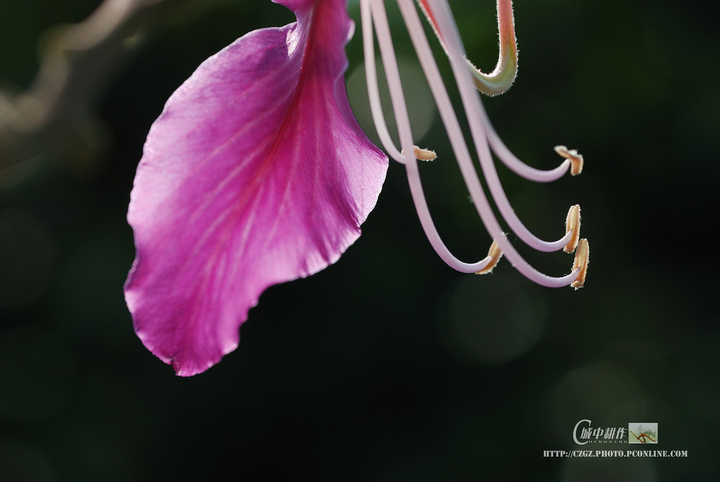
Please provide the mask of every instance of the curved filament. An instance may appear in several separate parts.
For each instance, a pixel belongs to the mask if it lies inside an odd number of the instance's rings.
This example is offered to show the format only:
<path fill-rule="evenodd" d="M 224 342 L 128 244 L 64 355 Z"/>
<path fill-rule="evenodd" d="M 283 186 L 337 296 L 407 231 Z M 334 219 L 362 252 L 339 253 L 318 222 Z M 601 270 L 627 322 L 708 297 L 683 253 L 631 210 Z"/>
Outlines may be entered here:
<path fill-rule="evenodd" d="M 369 90 L 377 90 L 376 72 L 374 63 L 372 23 L 377 30 L 378 40 L 400 138 L 401 151 L 390 141 L 391 147 L 397 155 L 396 159 L 405 164 L 412 195 L 421 223 L 434 249 L 447 264 L 461 272 L 490 272 L 503 254 L 517 270 L 536 283 L 550 287 L 581 285 L 587 263 L 580 262 L 584 255 L 576 253 L 576 262 L 571 273 L 560 277 L 552 277 L 539 272 L 524 260 L 506 237 L 483 189 L 458 120 L 426 37 L 413 0 L 397 0 L 401 12 L 445 127 L 464 180 L 479 216 L 493 240 L 493 244 L 487 257 L 476 263 L 463 263 L 452 255 L 442 241 L 433 223 L 423 192 L 412 135 L 388 24 L 382 0 L 361 0 L 366 60 L 373 65 L 367 69 Z M 566 222 L 566 232 L 559 240 L 549 242 L 539 239 L 524 226 L 513 210 L 504 192 L 494 164 L 491 148 L 509 168 L 523 177 L 538 182 L 548 182 L 560 177 L 570 169 L 575 171 L 577 152 L 564 149 L 557 152 L 567 159 L 558 167 L 549 171 L 541 171 L 528 166 L 514 156 L 502 142 L 490 123 L 475 90 L 476 81 L 467 69 L 463 47 L 446 0 L 418 0 L 447 52 L 460 94 L 482 171 L 495 204 L 505 221 L 521 240 L 534 249 L 545 252 L 563 249 L 571 253 L 577 244 L 579 235 L 579 206 L 572 207 Z M 511 1 L 497 0 L 501 34 L 501 62 L 504 49 L 515 52 L 514 62 L 517 67 Z M 376 123 L 383 116 L 378 94 L 371 92 L 371 106 Z M 377 130 L 388 132 L 382 119 Z M 582 239 L 583 252 L 588 254 L 587 241 Z M 509 41 L 508 32 L 513 32 Z"/>

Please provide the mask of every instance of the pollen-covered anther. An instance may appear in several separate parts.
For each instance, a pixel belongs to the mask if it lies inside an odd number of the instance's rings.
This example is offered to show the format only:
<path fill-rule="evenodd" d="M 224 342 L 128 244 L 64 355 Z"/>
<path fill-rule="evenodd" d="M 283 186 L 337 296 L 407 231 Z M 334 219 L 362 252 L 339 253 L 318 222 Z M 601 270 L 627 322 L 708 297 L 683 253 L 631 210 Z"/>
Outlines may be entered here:
<path fill-rule="evenodd" d="M 578 153 L 578 151 L 574 149 L 568 150 L 566 146 L 559 145 L 554 148 L 557 153 L 561 156 L 571 161 L 571 165 L 570 172 L 572 176 L 578 175 L 582 172 L 584 164 L 584 160 L 582 155 Z"/>
<path fill-rule="evenodd" d="M 418 160 L 425 161 L 431 161 L 437 158 L 436 152 L 428 149 L 420 148 L 418 146 L 414 146 L 414 152 L 415 156 Z M 404 155 L 404 150 L 400 152 Z"/>
<path fill-rule="evenodd" d="M 580 231 L 580 205 L 573 205 L 569 210 L 566 221 L 566 234 L 572 232 L 572 236 L 567 244 L 563 249 L 564 252 L 569 253 L 573 253 L 576 249 L 578 244 Z"/>
<path fill-rule="evenodd" d="M 569 285 L 577 289 L 583 287 L 585 280 L 589 263 L 589 245 L 587 239 L 583 238 L 579 242 L 573 266 L 573 270 L 580 269 L 576 280 Z"/>
<path fill-rule="evenodd" d="M 501 258 L 503 254 L 497 242 L 498 241 L 493 241 L 488 251 L 488 255 L 491 259 L 490 263 L 484 268 L 475 273 L 480 275 L 491 273 Z"/>

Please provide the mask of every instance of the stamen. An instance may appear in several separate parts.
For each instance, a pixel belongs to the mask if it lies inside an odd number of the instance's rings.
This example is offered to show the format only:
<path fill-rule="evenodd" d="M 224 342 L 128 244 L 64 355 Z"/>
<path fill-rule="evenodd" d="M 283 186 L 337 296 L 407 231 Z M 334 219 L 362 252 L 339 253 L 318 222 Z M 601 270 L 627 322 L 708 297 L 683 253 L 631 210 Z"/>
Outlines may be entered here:
<path fill-rule="evenodd" d="M 480 159 L 481 166 L 491 193 L 499 210 L 513 232 L 517 234 L 520 239 L 534 249 L 544 252 L 552 252 L 564 248 L 570 239 L 569 235 L 564 236 L 558 240 L 550 242 L 540 239 L 527 229 L 514 211 L 504 192 L 487 144 L 487 140 L 477 135 L 477 130 L 473 130 L 473 136 Z M 414 21 L 407 18 L 406 22 L 414 42 L 417 40 L 416 48 L 437 103 L 442 117 L 447 127 L 449 132 L 459 133 L 460 129 L 451 118 L 455 115 L 451 105 L 445 98 L 446 94 L 442 80 L 434 81 L 436 65 L 431 55 L 423 62 L 423 39 L 413 36 L 414 27 L 409 23 Z M 476 178 L 475 168 L 470 167 L 468 171 L 469 177 Z M 482 118 L 487 120 L 486 114 L 478 102 Z M 460 132 L 458 143 L 464 146 L 465 142 Z M 462 166 L 465 162 L 456 150 L 456 155 Z M 569 166 L 565 165 L 560 172 L 562 176 Z M 541 171 L 533 170 L 537 173 L 546 174 Z M 467 164 L 473 165 L 470 159 Z M 489 120 L 484 123 L 489 126 Z M 446 105 L 446 109 L 440 107 Z"/>
<path fill-rule="evenodd" d="M 361 0 L 365 44 L 373 48 L 372 22 L 375 25 L 401 142 L 402 151 L 397 153 L 399 160 L 405 164 L 411 191 L 420 221 L 431 244 L 445 262 L 458 271 L 483 273 L 491 271 L 504 253 L 514 267 L 532 281 L 547 287 L 558 287 L 585 282 L 579 279 L 583 267 L 580 261 L 570 274 L 560 277 L 551 277 L 539 272 L 525 261 L 505 236 L 480 182 L 464 136 L 412 0 L 397 0 L 417 54 L 430 87 L 465 182 L 478 213 L 488 232 L 494 240 L 487 257 L 476 263 L 463 263 L 453 256 L 442 241 L 434 225 L 424 196 L 417 162 L 418 158 L 435 158 L 435 153 L 414 146 L 389 28 L 382 0 Z M 576 244 L 579 233 L 579 207 L 567 222 L 566 233 L 560 240 L 552 242 L 542 241 L 527 230 L 514 213 L 500 183 L 490 149 L 491 145 L 501 160 L 524 177 L 544 182 L 560 177 L 571 167 L 574 161 L 569 157 L 557 168 L 550 171 L 540 171 L 523 164 L 503 145 L 487 118 L 464 61 L 464 53 L 459 35 L 445 0 L 418 0 L 426 10 L 448 53 L 482 169 L 496 205 L 512 230 L 531 247 L 541 251 L 556 251 Z M 510 0 L 497 0 L 509 8 L 510 19 L 512 15 Z M 371 100 L 372 108 L 382 114 L 378 96 L 377 105 Z M 368 84 L 372 90 L 377 81 L 369 75 Z M 366 56 L 366 62 L 375 60 L 371 50 Z M 383 120 L 378 130 L 386 129 Z M 376 75 L 373 63 L 372 74 Z M 577 157 L 577 153 L 567 153 Z"/>
<path fill-rule="evenodd" d="M 491 273 L 499 261 L 502 256 L 502 252 L 499 245 L 495 240 L 490 247 L 488 252 L 488 256 L 491 260 L 487 267 L 483 268 L 475 273 L 481 275 Z"/>
<path fill-rule="evenodd" d="M 566 146 L 560 145 L 555 147 L 555 151 L 560 155 L 565 158 L 571 161 L 572 165 L 571 170 L 571 175 L 574 176 L 579 175 L 582 171 L 584 165 L 584 161 L 583 156 L 578 153 L 576 149 L 568 150 Z"/>
<path fill-rule="evenodd" d="M 484 109 L 480 113 L 482 116 L 484 126 L 490 146 L 503 164 L 515 173 L 523 178 L 534 182 L 545 183 L 552 182 L 560 178 L 567 172 L 571 165 L 571 161 L 567 159 L 557 167 L 551 170 L 544 171 L 532 167 L 526 164 L 515 156 L 505 145 L 502 141 L 492 125 Z"/>
<path fill-rule="evenodd" d="M 547 287 L 567 286 L 577 278 L 577 271 L 562 277 L 551 277 L 541 273 L 528 264 L 502 234 L 502 230 L 490 207 L 474 168 L 456 117 L 418 18 L 417 13 L 408 0 L 399 0 L 398 3 L 437 104 L 465 181 L 477 210 L 490 235 L 497 241 L 505 255 L 518 270 L 532 281 Z M 452 67 L 466 112 L 472 135 L 486 178 L 492 164 L 492 159 L 483 127 L 483 119 L 484 111 L 479 98 L 475 92 L 462 62 L 463 54 L 460 38 L 446 2 L 438 0 L 424 0 L 430 5 L 436 21 L 436 26 L 446 42 Z M 566 240 L 555 249 L 561 249 L 568 242 Z M 496 179 L 488 179 L 489 185 Z"/>
<path fill-rule="evenodd" d="M 580 228 L 580 205 L 574 205 L 569 210 L 566 221 L 566 234 L 571 234 L 571 237 L 568 243 L 563 249 L 564 252 L 569 253 L 573 253 L 577 247 L 579 238 Z"/>
<path fill-rule="evenodd" d="M 575 257 L 573 267 L 573 272 L 578 271 L 577 278 L 571 284 L 576 290 L 583 287 L 586 277 L 589 261 L 589 244 L 587 240 L 583 238 L 579 242 L 578 248 Z"/>
<path fill-rule="evenodd" d="M 496 169 L 487 143 L 477 145 L 482 170 L 487 182 L 488 187 L 500 212 L 512 230 L 521 240 L 534 249 L 544 252 L 554 252 L 566 246 L 571 237 L 567 234 L 556 241 L 551 242 L 545 241 L 539 238 L 526 228 L 513 209 L 504 191 Z"/>
<path fill-rule="evenodd" d="M 382 0 L 361 0 L 361 7 L 363 12 L 364 32 L 369 32 L 369 42 L 372 46 L 372 31 L 368 23 L 371 17 L 376 27 L 391 98 L 403 151 L 412 152 L 412 156 L 407 156 L 403 153 L 397 152 L 398 160 L 405 164 L 411 193 L 415 204 L 419 219 L 428 239 L 438 255 L 452 268 L 465 273 L 472 273 L 484 269 L 492 260 L 488 257 L 474 263 L 466 263 L 459 260 L 452 254 L 442 241 L 435 227 L 426 202 L 424 195 L 412 138 L 411 127 L 405 105 L 402 87 L 396 62 L 389 28 Z"/>

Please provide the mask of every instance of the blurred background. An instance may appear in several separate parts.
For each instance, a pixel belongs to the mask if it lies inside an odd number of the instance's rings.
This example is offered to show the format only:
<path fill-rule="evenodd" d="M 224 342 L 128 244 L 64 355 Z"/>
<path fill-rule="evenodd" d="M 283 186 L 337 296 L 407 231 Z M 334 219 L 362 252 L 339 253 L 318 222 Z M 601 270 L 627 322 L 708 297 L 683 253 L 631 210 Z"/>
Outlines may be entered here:
<path fill-rule="evenodd" d="M 530 284 L 504 260 L 490 276 L 459 275 L 434 254 L 417 221 L 402 165 L 391 163 L 385 188 L 362 236 L 336 264 L 312 277 L 267 289 L 243 326 L 239 348 L 206 373 L 185 380 L 149 353 L 135 336 L 121 289 L 134 255 L 132 232 L 124 220 L 133 179 L 148 129 L 169 96 L 203 60 L 252 29 L 283 25 L 295 19 L 288 10 L 267 0 L 233 1 L 167 0 L 144 6 L 105 39 L 99 29 L 93 48 L 67 40 L 68 25 L 88 18 L 102 3 L 96 0 L 0 2 L 0 481 L 152 481 L 238 480 L 443 481 L 469 480 L 718 481 L 720 329 L 717 312 L 717 251 L 710 227 L 718 222 L 718 134 L 720 123 L 720 31 L 712 2 L 647 1 L 517 0 L 514 7 L 520 52 L 519 78 L 508 94 L 483 101 L 506 146 L 531 165 L 547 169 L 560 163 L 552 148 L 559 143 L 580 150 L 586 161 L 584 174 L 543 186 L 526 182 L 498 167 L 518 216 L 541 237 L 559 238 L 568 206 L 579 202 L 592 255 L 586 288 L 552 290 Z M 421 166 L 429 202 L 441 233 L 457 256 L 470 262 L 483 256 L 490 243 L 471 204 L 395 6 L 387 2 L 420 145 L 438 150 L 438 160 Z M 545 450 L 635 448 L 626 444 L 574 445 L 572 428 L 584 418 L 597 428 L 626 427 L 629 422 L 658 422 L 658 450 L 687 450 L 688 458 L 572 459 L 542 457 Z M 493 1 L 450 0 L 471 59 L 487 72 L 494 67 L 498 49 Z M 375 136 L 365 100 L 358 2 L 349 2 L 358 32 L 348 47 L 350 65 L 346 78 L 358 119 L 371 137 Z M 569 272 L 572 256 L 521 251 L 533 264 L 555 276 Z"/>

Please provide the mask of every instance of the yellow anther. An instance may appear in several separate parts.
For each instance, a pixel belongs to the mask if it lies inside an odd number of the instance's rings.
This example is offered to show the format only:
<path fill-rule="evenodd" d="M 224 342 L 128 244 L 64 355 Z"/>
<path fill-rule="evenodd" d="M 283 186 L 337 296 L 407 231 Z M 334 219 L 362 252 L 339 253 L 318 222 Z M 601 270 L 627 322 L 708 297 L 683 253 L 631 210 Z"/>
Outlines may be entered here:
<path fill-rule="evenodd" d="M 561 156 L 571 161 L 571 167 L 570 172 L 572 176 L 579 175 L 582 171 L 584 163 L 583 156 L 578 153 L 576 149 L 568 150 L 566 146 L 559 145 L 555 147 L 555 151 Z"/>
<path fill-rule="evenodd" d="M 566 221 L 566 233 L 573 232 L 572 236 L 567 244 L 563 249 L 564 252 L 569 253 L 574 252 L 578 245 L 580 229 L 580 205 L 574 205 L 569 210 Z"/>
<path fill-rule="evenodd" d="M 578 275 L 575 281 L 570 285 L 576 289 L 583 287 L 585 280 L 589 263 L 589 245 L 587 239 L 583 238 L 579 242 L 574 261 L 573 270 L 579 269 Z"/>
<path fill-rule="evenodd" d="M 425 161 L 431 161 L 437 158 L 435 151 L 430 150 L 417 147 L 419 146 L 414 146 L 414 152 L 415 156 L 418 160 Z M 404 149 L 400 153 L 404 155 Z"/>
<path fill-rule="evenodd" d="M 476 272 L 476 274 L 486 274 L 491 273 L 494 268 L 498 263 L 503 254 L 497 242 L 498 241 L 493 241 L 488 252 L 488 255 L 491 259 L 490 263 L 484 268 Z"/>

